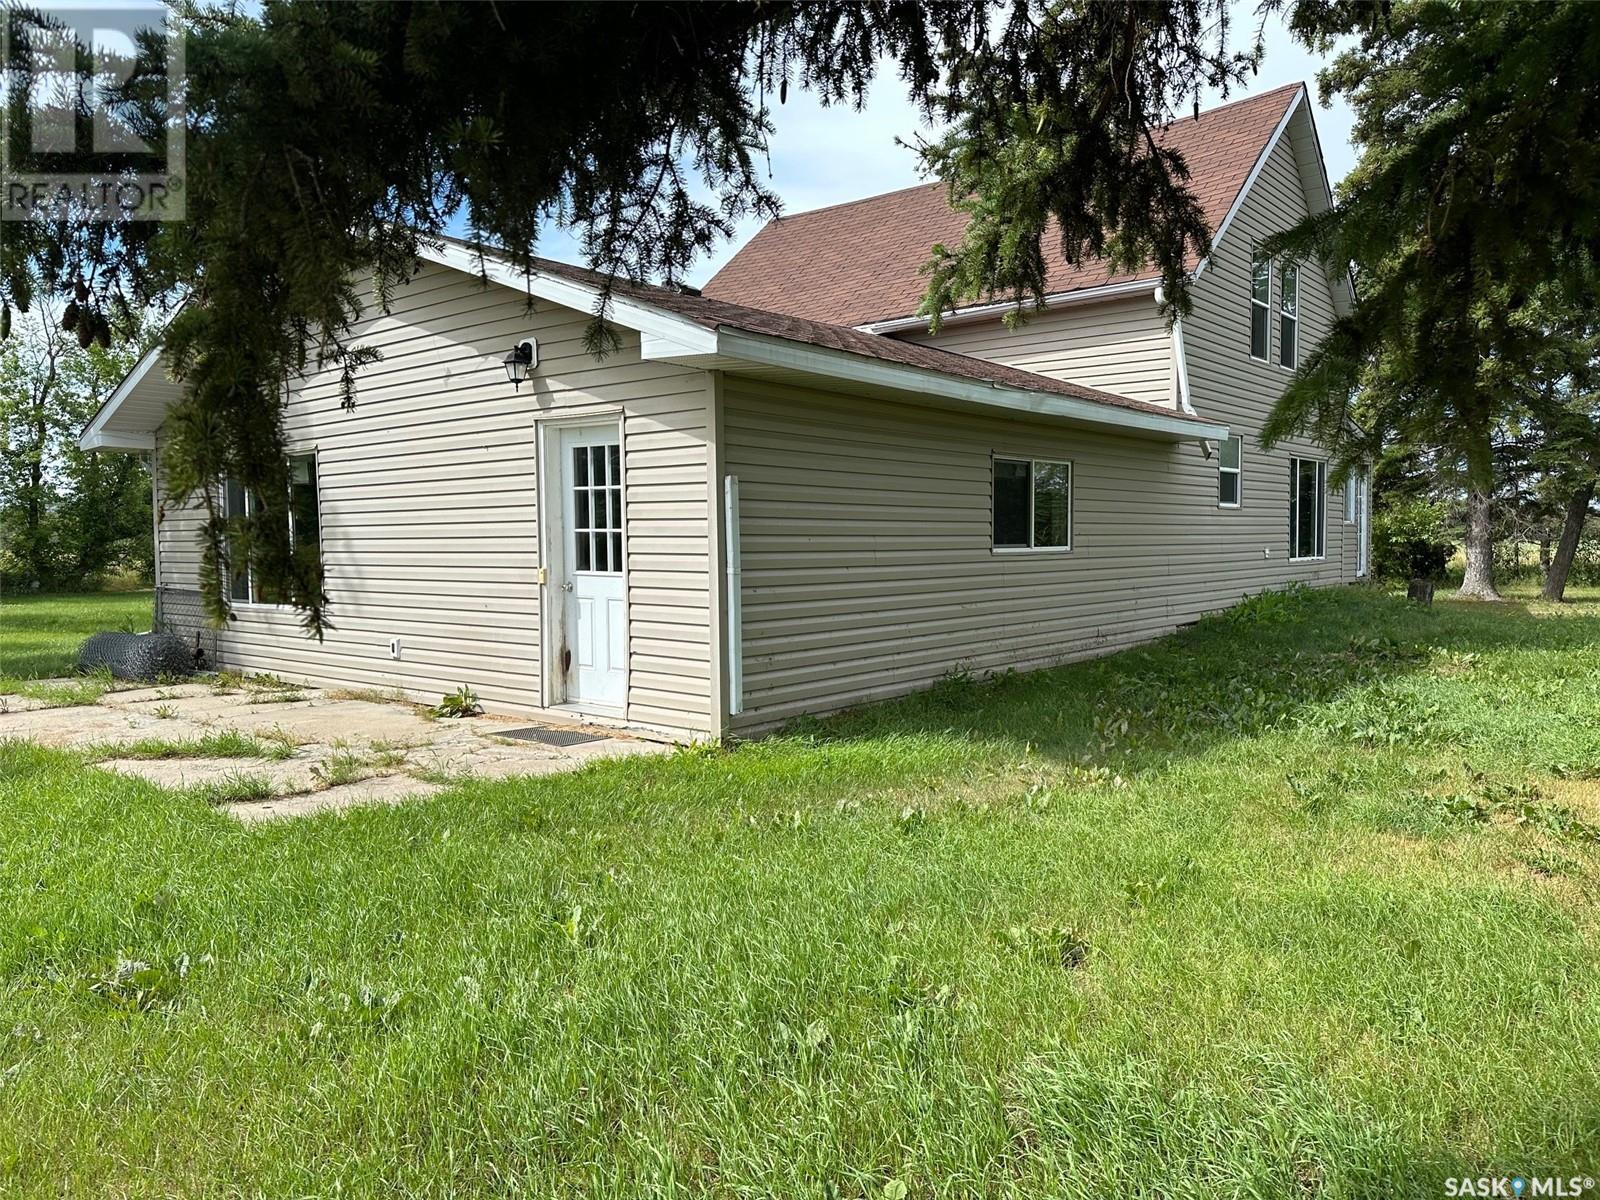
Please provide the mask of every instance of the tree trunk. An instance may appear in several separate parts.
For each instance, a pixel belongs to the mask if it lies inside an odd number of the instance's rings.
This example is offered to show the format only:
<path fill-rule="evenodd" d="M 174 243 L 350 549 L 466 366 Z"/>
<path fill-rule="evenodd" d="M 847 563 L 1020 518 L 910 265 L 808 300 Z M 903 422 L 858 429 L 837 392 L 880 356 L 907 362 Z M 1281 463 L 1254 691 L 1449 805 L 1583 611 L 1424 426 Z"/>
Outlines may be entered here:
<path fill-rule="evenodd" d="M 1492 448 L 1485 434 L 1468 453 L 1468 474 L 1467 523 L 1465 541 L 1466 568 L 1463 582 L 1458 594 L 1459 598 L 1497 601 L 1501 599 L 1494 584 L 1492 512 L 1493 469 Z"/>
<path fill-rule="evenodd" d="M 1596 479 L 1591 478 L 1575 491 L 1568 504 L 1560 540 L 1546 575 L 1542 595 L 1546 601 L 1561 602 L 1583 529 L 1596 488 Z"/>

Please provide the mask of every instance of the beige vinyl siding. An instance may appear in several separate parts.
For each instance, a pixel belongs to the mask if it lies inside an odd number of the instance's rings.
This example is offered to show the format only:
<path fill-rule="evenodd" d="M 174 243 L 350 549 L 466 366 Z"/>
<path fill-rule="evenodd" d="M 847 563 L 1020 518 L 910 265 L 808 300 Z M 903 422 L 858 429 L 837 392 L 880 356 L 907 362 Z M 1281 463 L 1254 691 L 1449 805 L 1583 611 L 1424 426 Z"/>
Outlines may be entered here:
<path fill-rule="evenodd" d="M 1170 443 L 1085 433 L 1061 426 L 978 416 L 750 383 L 729 376 L 724 386 L 727 469 L 740 479 L 745 727 L 762 727 L 803 712 L 836 708 L 927 686 L 952 670 L 1026 669 L 1106 651 L 1161 634 L 1238 598 L 1249 585 L 1251 564 L 1220 562 L 1211 548 L 1207 521 L 1196 513 L 1211 498 L 1215 472 L 1194 443 Z M 1071 460 L 1074 466 L 1072 551 L 997 553 L 991 547 L 991 457 L 997 455 Z"/>
<path fill-rule="evenodd" d="M 1274 561 L 1288 554 L 1287 509 L 1289 460 L 1292 455 L 1327 459 L 1328 453 L 1304 438 L 1292 438 L 1267 452 L 1258 445 L 1261 428 L 1293 372 L 1278 365 L 1280 277 L 1276 264 L 1272 273 L 1269 362 L 1250 359 L 1250 270 L 1254 245 L 1300 220 L 1308 210 L 1289 136 L 1274 148 L 1195 286 L 1193 311 L 1183 324 L 1192 403 L 1201 416 L 1222 420 L 1244 438 L 1242 506 L 1223 514 L 1216 533 L 1230 555 L 1270 548 L 1273 558 L 1261 561 L 1259 587 L 1270 586 L 1277 573 Z M 1299 353 L 1302 360 L 1330 329 L 1335 314 L 1326 272 L 1319 262 L 1300 263 Z M 1356 568 L 1357 527 L 1343 522 L 1343 493 L 1330 478 L 1327 500 L 1326 564 L 1318 574 L 1353 580 Z"/>
<path fill-rule="evenodd" d="M 542 417 L 622 418 L 627 528 L 627 598 L 630 641 L 626 720 L 680 737 L 716 732 L 709 627 L 711 585 L 706 439 L 712 400 L 706 371 L 640 360 L 637 335 L 622 331 L 622 350 L 600 362 L 581 345 L 588 315 L 540 301 L 530 313 L 523 295 L 444 268 L 429 267 L 396 293 L 389 314 L 374 313 L 355 328 L 353 344 L 380 347 L 385 359 L 360 372 L 354 411 L 342 410 L 336 372 L 319 372 L 293 385 L 284 423 L 289 449 L 317 453 L 323 560 L 333 628 L 321 644 L 301 633 L 295 612 L 268 606 L 241 606 L 220 640 L 220 658 L 227 667 L 342 687 L 398 689 L 417 700 L 430 700 L 463 683 L 494 710 L 537 710 L 541 703 L 537 426 Z M 541 357 L 535 380 L 516 390 L 506 381 L 500 360 L 516 340 L 535 336 Z M 182 564 L 184 538 L 163 537 L 163 553 Z M 390 659 L 389 639 L 402 642 L 401 659 Z"/>
<path fill-rule="evenodd" d="M 1066 307 L 1030 315 L 1016 331 L 1009 330 L 999 318 L 947 325 L 937 336 L 921 331 L 898 335 L 902 338 L 1158 404 L 1174 407 L 1173 366 L 1170 335 L 1151 293 L 1134 297 Z"/>
<path fill-rule="evenodd" d="M 1321 586 L 1355 577 L 1357 527 L 1343 523 L 1342 490 L 1329 483 L 1325 514 L 1326 558 L 1289 562 L 1289 457 L 1328 457 L 1303 439 L 1264 453 L 1256 444 L 1263 421 L 1290 374 L 1277 363 L 1276 278 L 1271 366 L 1249 360 L 1249 259 L 1254 241 L 1293 222 L 1306 208 L 1286 143 L 1272 155 L 1197 287 L 1194 314 L 1183 324 L 1193 398 L 1200 415 L 1224 419 L 1244 440 L 1241 507 L 1218 508 L 1217 457 L 1205 458 L 1199 446 L 1086 433 L 1057 424 L 987 417 L 726 379 L 724 416 L 727 469 L 741 479 L 744 712 L 735 723 L 745 731 L 765 728 L 801 713 L 829 710 L 929 686 L 951 670 L 1024 669 L 1094 655 L 1161 635 L 1257 591 L 1298 581 Z M 1073 549 L 1068 553 L 996 553 L 991 546 L 991 459 L 995 454 L 1073 462 Z M 1332 318 L 1331 297 L 1320 265 L 1301 265 L 1301 353 L 1324 334 Z M 933 344 L 977 353 L 1008 335 L 977 327 L 951 330 Z M 1153 343 L 1145 379 L 1165 378 L 1171 363 Z M 1134 390 L 1063 368 L 1065 377 L 1137 395 Z M 1043 370 L 1039 360 L 1007 356 L 1004 361 Z M 1091 317 L 1086 310 L 1064 310 L 1072 322 Z"/>
<path fill-rule="evenodd" d="M 165 477 L 159 463 L 167 445 L 158 430 L 153 459 L 156 481 L 155 488 L 158 549 L 155 582 L 159 588 L 197 589 L 201 558 L 200 532 L 207 520 L 201 497 L 191 497 L 186 503 L 179 503 L 164 486 Z"/>

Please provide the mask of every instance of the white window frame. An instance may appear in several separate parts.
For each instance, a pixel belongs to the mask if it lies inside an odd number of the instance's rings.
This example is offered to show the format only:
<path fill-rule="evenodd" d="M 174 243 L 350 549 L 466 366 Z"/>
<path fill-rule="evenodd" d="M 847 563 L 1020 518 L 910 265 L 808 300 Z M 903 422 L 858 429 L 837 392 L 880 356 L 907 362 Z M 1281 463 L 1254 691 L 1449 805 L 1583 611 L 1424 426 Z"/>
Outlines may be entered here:
<path fill-rule="evenodd" d="M 1278 364 L 1281 369 L 1293 371 L 1297 369 L 1298 359 L 1298 334 L 1299 272 L 1298 263 L 1284 263 L 1280 271 L 1279 286 L 1278 320 L 1279 348 Z M 1290 312 L 1287 306 L 1289 291 L 1287 284 L 1293 278 L 1294 311 Z M 1289 328 L 1291 336 L 1286 344 L 1283 335 L 1286 322 Z M 1288 362 L 1283 361 L 1286 345 L 1288 350 Z"/>
<path fill-rule="evenodd" d="M 254 569 L 247 564 L 245 572 L 248 598 L 244 600 L 234 599 L 231 594 L 231 572 L 226 582 L 229 593 L 230 608 L 279 609 L 290 607 L 283 602 L 272 602 L 259 600 Z M 319 534 L 319 556 L 321 537 L 321 490 L 322 476 L 318 451 L 315 447 L 308 450 L 292 451 L 285 454 L 285 462 L 300 458 L 311 458 L 316 482 L 316 500 Z M 240 487 L 245 499 L 245 516 L 253 515 L 258 500 L 250 490 Z M 292 548 L 296 535 L 293 509 L 291 505 L 288 512 L 290 543 Z M 226 508 L 227 487 L 229 480 L 225 477 L 222 482 L 221 491 L 223 503 Z"/>
<path fill-rule="evenodd" d="M 991 506 L 990 519 L 991 553 L 1001 555 L 1064 554 L 1072 551 L 1074 540 L 1075 504 L 1075 465 L 1072 459 L 1041 459 L 1028 456 L 994 453 L 991 457 Z M 1027 531 L 1030 545 L 1022 546 L 1000 546 L 994 544 L 995 465 L 1001 462 L 1027 464 L 1029 471 Z M 1067 472 L 1067 540 L 1064 546 L 1037 546 L 1033 544 L 1035 533 L 1035 470 L 1041 464 L 1065 467 Z"/>
<path fill-rule="evenodd" d="M 1357 520 L 1357 490 L 1360 486 L 1361 478 L 1360 473 L 1352 473 L 1347 479 L 1343 487 L 1343 524 L 1354 525 Z"/>
<path fill-rule="evenodd" d="M 1247 329 L 1247 347 L 1252 361 L 1270 364 L 1272 351 L 1272 296 L 1273 258 L 1252 255 L 1249 280 L 1249 325 Z M 1265 342 L 1264 353 L 1258 356 L 1254 351 L 1253 337 L 1255 314 L 1258 308 L 1264 311 Z M 1265 268 L 1267 288 L 1265 301 L 1256 297 L 1256 274 L 1260 268 Z"/>
<path fill-rule="evenodd" d="M 1327 460 L 1297 455 L 1289 458 L 1289 562 L 1294 563 L 1324 561 L 1326 557 Z M 1315 464 L 1317 477 L 1317 512 L 1314 530 L 1314 553 L 1309 555 L 1297 555 L 1299 524 L 1299 486 L 1300 466 L 1305 463 Z"/>
<path fill-rule="evenodd" d="M 1218 444 L 1218 479 L 1217 506 L 1222 509 L 1237 509 L 1242 507 L 1243 492 L 1242 488 L 1243 440 L 1242 435 L 1233 435 L 1224 442 Z M 1224 465 L 1223 447 L 1228 442 L 1237 442 L 1239 447 L 1237 466 L 1231 468 Z M 1237 498 L 1231 502 L 1222 499 L 1221 477 L 1232 474 L 1235 478 L 1235 493 Z"/>

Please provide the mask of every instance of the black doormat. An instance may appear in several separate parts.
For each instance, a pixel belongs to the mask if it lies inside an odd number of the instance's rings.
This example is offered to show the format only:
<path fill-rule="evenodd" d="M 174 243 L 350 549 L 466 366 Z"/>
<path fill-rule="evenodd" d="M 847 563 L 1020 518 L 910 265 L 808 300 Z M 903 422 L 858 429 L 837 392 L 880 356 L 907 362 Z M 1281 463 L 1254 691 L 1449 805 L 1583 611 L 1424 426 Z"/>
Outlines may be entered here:
<path fill-rule="evenodd" d="M 555 729 L 536 726 L 500 732 L 497 736 L 538 743 L 556 747 L 563 747 L 605 740 L 603 735 L 586 733 L 582 731 Z"/>

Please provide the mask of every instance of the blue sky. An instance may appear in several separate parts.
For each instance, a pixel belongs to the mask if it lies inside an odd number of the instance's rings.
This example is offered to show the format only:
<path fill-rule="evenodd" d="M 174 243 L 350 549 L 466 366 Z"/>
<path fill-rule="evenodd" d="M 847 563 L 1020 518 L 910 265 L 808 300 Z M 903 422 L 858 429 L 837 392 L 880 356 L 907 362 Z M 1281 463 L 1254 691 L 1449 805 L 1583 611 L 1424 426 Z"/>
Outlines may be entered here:
<path fill-rule="evenodd" d="M 770 142 L 771 184 L 791 214 L 921 183 L 914 152 L 895 143 L 897 137 L 910 141 L 919 130 L 926 132 L 891 67 L 874 84 L 864 110 L 858 112 L 846 107 L 823 108 L 807 91 L 791 90 L 787 104 L 774 109 L 775 133 Z M 1278 18 L 1269 18 L 1265 32 L 1267 53 L 1259 75 L 1243 90 L 1229 95 L 1235 99 L 1293 82 L 1305 81 L 1316 96 L 1315 77 L 1323 61 L 1291 40 Z M 1352 120 L 1348 105 L 1338 100 L 1330 110 L 1314 106 L 1314 115 L 1332 181 L 1336 184 L 1355 163 L 1349 140 Z M 689 272 L 688 283 L 701 284 L 759 228 L 759 220 L 743 223 L 732 240 Z M 541 255 L 578 263 L 582 253 L 564 230 L 549 228 L 540 247 Z M 1236 39 L 1246 39 L 1254 30 L 1253 3 L 1235 3 Z"/>

